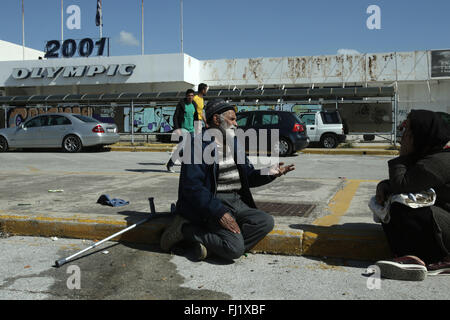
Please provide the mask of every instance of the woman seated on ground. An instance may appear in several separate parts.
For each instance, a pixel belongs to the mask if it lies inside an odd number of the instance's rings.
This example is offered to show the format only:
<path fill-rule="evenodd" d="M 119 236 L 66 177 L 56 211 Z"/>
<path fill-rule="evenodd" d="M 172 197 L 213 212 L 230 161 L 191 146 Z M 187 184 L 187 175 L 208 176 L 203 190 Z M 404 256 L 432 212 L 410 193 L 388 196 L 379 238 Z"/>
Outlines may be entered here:
<path fill-rule="evenodd" d="M 419 193 L 431 188 L 435 190 L 437 198 L 434 206 L 414 209 L 396 202 L 392 203 L 389 212 L 391 221 L 382 224 L 385 233 L 390 247 L 395 257 L 392 261 L 377 261 L 382 277 L 403 280 L 423 280 L 427 275 L 450 274 L 450 130 L 437 113 L 423 110 L 412 110 L 407 119 L 405 131 L 402 137 L 400 156 L 388 162 L 389 170 L 389 180 L 382 181 L 377 185 L 376 201 L 383 206 L 390 195 L 397 194 Z"/>

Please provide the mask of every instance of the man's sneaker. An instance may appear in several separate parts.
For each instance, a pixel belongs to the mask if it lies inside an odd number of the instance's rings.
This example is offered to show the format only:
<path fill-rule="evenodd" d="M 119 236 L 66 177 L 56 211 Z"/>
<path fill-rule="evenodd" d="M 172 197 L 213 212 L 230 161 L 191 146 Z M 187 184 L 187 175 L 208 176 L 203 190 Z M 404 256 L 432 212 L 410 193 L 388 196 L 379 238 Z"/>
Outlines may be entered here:
<path fill-rule="evenodd" d="M 389 279 L 399 280 L 414 281 L 421 281 L 425 279 L 427 275 L 427 269 L 425 263 L 419 258 L 415 256 L 404 256 L 388 261 L 379 261 L 375 263 L 380 269 L 381 277 Z"/>
<path fill-rule="evenodd" d="M 429 264 L 427 267 L 429 276 L 442 275 L 450 275 L 450 258 L 447 258 L 443 260 L 445 261 L 437 262 L 439 263 Z"/>
<path fill-rule="evenodd" d="M 198 261 L 202 261 L 206 259 L 208 255 L 207 249 L 206 248 L 202 243 L 198 242 L 196 242 L 194 246 L 195 254 L 195 256 Z"/>
<path fill-rule="evenodd" d="M 180 215 L 176 215 L 174 219 L 174 220 L 170 226 L 166 228 L 162 235 L 160 243 L 161 249 L 167 252 L 168 251 L 177 243 L 183 240 L 182 227 L 185 223 L 188 223 L 188 220 L 184 219 Z"/>

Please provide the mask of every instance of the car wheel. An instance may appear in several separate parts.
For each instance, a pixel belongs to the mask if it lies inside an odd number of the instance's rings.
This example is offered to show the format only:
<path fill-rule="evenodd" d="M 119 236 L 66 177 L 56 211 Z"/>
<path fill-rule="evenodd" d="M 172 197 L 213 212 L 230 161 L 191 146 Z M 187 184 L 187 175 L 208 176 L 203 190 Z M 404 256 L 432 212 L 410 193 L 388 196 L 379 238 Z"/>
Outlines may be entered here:
<path fill-rule="evenodd" d="M 63 141 L 63 147 L 64 151 L 71 153 L 75 153 L 80 151 L 82 148 L 82 143 L 79 137 L 75 135 L 70 135 L 66 137 L 65 137 Z"/>
<path fill-rule="evenodd" d="M 8 143 L 6 139 L 2 136 L 0 136 L 0 152 L 6 152 L 8 149 Z"/>
<path fill-rule="evenodd" d="M 322 136 L 321 140 L 321 144 L 324 148 L 331 149 L 336 148 L 338 144 L 338 141 L 336 136 L 332 134 L 326 134 Z"/>
<path fill-rule="evenodd" d="M 278 151 L 279 156 L 284 157 L 290 155 L 292 152 L 292 146 L 288 139 L 284 138 L 280 138 L 280 141 L 276 144 L 275 149 L 277 151 Z"/>

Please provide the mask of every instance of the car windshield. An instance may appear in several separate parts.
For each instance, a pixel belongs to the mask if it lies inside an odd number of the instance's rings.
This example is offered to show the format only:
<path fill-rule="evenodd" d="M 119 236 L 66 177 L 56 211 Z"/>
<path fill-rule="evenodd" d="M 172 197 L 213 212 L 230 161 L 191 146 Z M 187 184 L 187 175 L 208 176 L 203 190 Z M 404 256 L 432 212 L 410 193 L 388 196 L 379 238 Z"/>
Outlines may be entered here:
<path fill-rule="evenodd" d="M 72 115 L 76 118 L 84 122 L 89 123 L 99 123 L 99 121 L 91 117 L 80 115 Z"/>

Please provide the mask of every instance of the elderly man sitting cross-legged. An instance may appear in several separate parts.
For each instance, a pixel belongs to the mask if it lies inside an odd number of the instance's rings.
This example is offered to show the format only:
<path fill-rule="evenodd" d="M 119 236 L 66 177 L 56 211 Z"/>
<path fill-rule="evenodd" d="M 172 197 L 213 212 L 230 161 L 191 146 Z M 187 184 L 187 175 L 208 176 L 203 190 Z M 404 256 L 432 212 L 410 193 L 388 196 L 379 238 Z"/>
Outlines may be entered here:
<path fill-rule="evenodd" d="M 243 153 L 239 157 L 237 152 L 246 152 L 238 146 L 235 130 L 237 126 L 235 110 L 233 106 L 223 101 L 211 101 L 206 107 L 206 119 L 209 129 L 202 133 L 214 130 L 222 134 L 214 135 L 215 141 L 201 142 L 201 151 L 213 149 L 214 159 L 211 164 L 202 157 L 202 161 L 194 161 L 195 146 L 192 141 L 192 153 L 191 161 L 183 161 L 181 169 L 179 185 L 179 192 L 174 221 L 163 233 L 160 244 L 163 250 L 168 251 L 176 244 L 181 241 L 188 241 L 194 245 L 198 259 L 203 261 L 210 253 L 229 260 L 236 259 L 252 248 L 274 228 L 274 221 L 272 216 L 256 208 L 250 188 L 262 186 L 295 169 L 293 165 L 285 166 L 281 163 L 271 167 L 266 174 L 262 174 L 261 170 L 256 170 Z"/>

